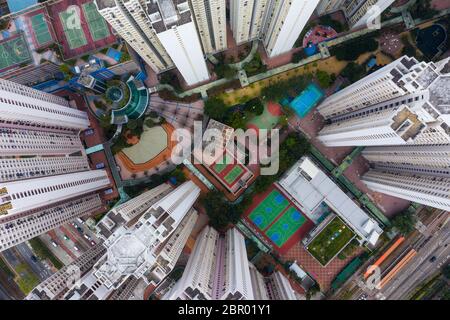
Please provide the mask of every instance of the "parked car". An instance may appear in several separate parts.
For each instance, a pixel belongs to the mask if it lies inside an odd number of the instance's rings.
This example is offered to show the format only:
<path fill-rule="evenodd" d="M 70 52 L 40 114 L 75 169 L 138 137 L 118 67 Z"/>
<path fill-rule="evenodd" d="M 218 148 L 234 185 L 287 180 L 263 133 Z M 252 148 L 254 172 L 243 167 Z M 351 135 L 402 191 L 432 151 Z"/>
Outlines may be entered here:
<path fill-rule="evenodd" d="M 96 169 L 101 169 L 105 168 L 105 164 L 102 162 L 97 164 L 96 165 Z"/>
<path fill-rule="evenodd" d="M 75 251 L 79 251 L 79 248 L 76 246 L 73 247 Z"/>
<path fill-rule="evenodd" d="M 65 240 L 70 240 L 70 238 L 66 235 L 63 236 Z"/>
<path fill-rule="evenodd" d="M 53 240 L 52 239 L 51 243 L 54 247 L 58 247 L 58 244 Z"/>
<path fill-rule="evenodd" d="M 432 256 L 434 257 L 431 257 L 429 261 L 432 263 L 436 261 L 437 260 L 436 256 Z"/>

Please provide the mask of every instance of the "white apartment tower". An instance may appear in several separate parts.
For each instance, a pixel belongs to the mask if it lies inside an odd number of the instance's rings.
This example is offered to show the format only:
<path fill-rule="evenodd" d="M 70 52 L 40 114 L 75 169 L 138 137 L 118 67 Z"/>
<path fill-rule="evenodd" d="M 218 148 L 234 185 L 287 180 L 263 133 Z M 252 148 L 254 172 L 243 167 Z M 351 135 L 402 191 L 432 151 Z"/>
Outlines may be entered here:
<path fill-rule="evenodd" d="M 158 39 L 152 27 L 147 13 L 145 0 L 94 0 L 99 12 L 103 17 L 114 29 L 155 72 L 159 73 L 171 68 L 173 68 L 174 64 Z"/>
<path fill-rule="evenodd" d="M 273 57 L 284 53 L 292 49 L 295 43 L 314 11 L 320 0 L 298 0 L 294 1 L 290 0 L 272 0 L 266 9 L 267 11 L 267 16 L 264 29 L 262 35 L 264 46 L 269 57 Z"/>
<path fill-rule="evenodd" d="M 398 171 L 390 167 L 388 171 L 384 170 L 373 169 L 364 175 L 362 180 L 370 189 L 396 197 L 419 203 L 428 206 L 441 209 L 446 211 L 450 211 L 450 177 L 446 176 L 440 176 L 412 173 L 406 173 L 403 171 Z"/>
<path fill-rule="evenodd" d="M 231 18 L 230 24 L 235 40 L 238 45 L 252 40 L 259 39 L 264 26 L 266 10 L 272 0 L 240 0 L 238 1 L 230 1 L 230 6 Z"/>
<path fill-rule="evenodd" d="M 89 272 L 85 274 L 81 280 L 81 286 L 72 288 L 64 295 L 64 299 L 71 300 L 85 300 L 128 299 L 139 282 L 143 282 L 145 286 L 152 285 L 158 285 L 172 270 L 182 251 L 198 217 L 196 210 L 192 208 L 200 193 L 200 189 L 190 180 L 177 188 L 167 193 L 162 188 L 152 190 L 159 200 L 152 204 L 138 220 L 130 224 L 122 224 L 102 243 L 106 249 L 106 253 L 100 258 Z M 159 197 L 162 193 L 166 193 L 164 197 Z"/>
<path fill-rule="evenodd" d="M 171 58 L 188 85 L 192 85 L 209 79 L 209 75 L 200 38 L 198 32 L 197 27 L 194 21 L 188 0 L 175 2 L 172 0 L 152 0 L 148 5 L 148 12 L 151 24 L 159 40 Z"/>
<path fill-rule="evenodd" d="M 19 84 L 0 79 L 0 252 L 55 228 L 77 217 L 89 214 L 104 207 L 97 192 L 109 186 L 110 182 L 105 171 L 89 171 L 89 165 L 78 134 L 89 126 L 89 121 L 86 113 L 70 107 L 70 103 L 62 98 L 38 91 Z"/>
<path fill-rule="evenodd" d="M 326 99 L 318 108 L 319 112 L 324 116 L 328 123 L 319 134 L 318 138 L 326 145 L 331 147 L 344 146 L 382 146 L 411 144 L 416 145 L 445 144 L 450 143 L 449 129 L 450 119 L 448 105 L 450 99 L 447 93 L 450 82 L 450 59 L 446 59 L 437 63 L 425 63 L 405 56 Z"/>
<path fill-rule="evenodd" d="M 65 266 L 35 287 L 28 295 L 25 299 L 28 300 L 54 300 L 61 299 L 65 293 L 69 290 L 75 279 L 71 280 L 71 276 L 76 276 L 78 273 L 81 277 L 86 274 L 102 256 L 106 253 L 106 249 L 101 242 L 90 248 L 70 264 Z"/>
<path fill-rule="evenodd" d="M 181 279 L 175 285 L 170 292 L 169 291 L 163 299 L 172 300 L 180 299 L 183 300 L 192 300 L 196 299 L 207 300 L 242 300 L 240 299 L 250 300 L 254 299 L 248 261 L 246 251 L 244 238 L 241 233 L 234 228 L 229 230 L 225 235 L 220 235 L 216 230 L 207 225 L 198 236 L 195 245 Z"/>
<path fill-rule="evenodd" d="M 448 147 L 450 143 L 450 95 L 448 94 L 450 86 L 450 58 L 434 63 L 419 62 L 413 58 L 403 57 L 396 61 L 330 97 L 319 108 L 319 112 L 330 122 L 319 134 L 319 139 L 328 146 L 369 146 L 363 154 L 370 162 L 371 170 L 362 177 L 362 181 L 373 190 L 426 205 L 450 211 L 450 193 L 449 158 Z"/>
<path fill-rule="evenodd" d="M 207 54 L 213 54 L 227 49 L 226 11 L 226 0 L 211 0 L 207 1 L 201 0 L 189 0 L 193 13 L 193 15 L 202 44 L 204 53 Z"/>
<path fill-rule="evenodd" d="M 395 0 L 321 0 L 321 1 L 317 8 L 317 13 L 320 15 L 331 13 L 340 10 L 342 10 L 352 28 L 358 28 L 367 26 L 376 20 Z"/>

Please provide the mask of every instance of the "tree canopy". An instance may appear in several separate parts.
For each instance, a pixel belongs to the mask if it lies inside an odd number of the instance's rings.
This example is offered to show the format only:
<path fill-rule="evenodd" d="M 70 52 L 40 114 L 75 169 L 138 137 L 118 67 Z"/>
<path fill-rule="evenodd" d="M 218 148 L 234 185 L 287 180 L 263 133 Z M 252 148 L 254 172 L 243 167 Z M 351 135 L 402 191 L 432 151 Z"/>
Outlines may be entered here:
<path fill-rule="evenodd" d="M 415 228 L 415 225 L 417 221 L 417 216 L 414 214 L 407 211 L 405 211 L 395 217 L 392 221 L 392 227 L 393 227 L 398 230 L 398 232 L 402 234 L 403 235 L 407 235 L 412 232 Z"/>

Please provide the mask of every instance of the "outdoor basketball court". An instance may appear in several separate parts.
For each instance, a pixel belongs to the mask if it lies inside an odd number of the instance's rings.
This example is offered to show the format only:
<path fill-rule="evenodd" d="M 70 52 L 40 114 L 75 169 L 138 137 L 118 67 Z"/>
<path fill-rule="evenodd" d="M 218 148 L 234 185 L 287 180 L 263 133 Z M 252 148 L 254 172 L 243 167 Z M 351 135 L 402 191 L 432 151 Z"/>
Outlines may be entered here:
<path fill-rule="evenodd" d="M 8 39 L 0 43 L 0 72 L 6 69 L 24 63 L 29 63 L 32 59 L 30 52 L 28 48 L 25 40 L 23 34 L 18 34 L 20 35 Z"/>
<path fill-rule="evenodd" d="M 265 230 L 289 205 L 288 201 L 278 190 L 274 190 L 250 213 L 249 217 L 255 225 L 262 230 Z"/>
<path fill-rule="evenodd" d="M 304 223 L 307 219 L 294 207 L 289 207 L 281 217 L 266 231 L 266 235 L 279 247 L 282 247 L 288 240 Z"/>
<path fill-rule="evenodd" d="M 106 22 L 102 16 L 98 12 L 94 3 L 90 2 L 91 3 L 86 3 L 82 5 L 84 14 L 86 18 L 93 41 L 97 41 L 106 38 L 110 35 L 109 29 Z"/>
<path fill-rule="evenodd" d="M 67 10 L 59 13 L 59 15 L 70 49 L 76 49 L 83 46 L 87 45 L 87 41 L 83 30 L 80 22 L 77 26 L 76 20 L 81 21 L 81 18 L 77 10 Z"/>
<path fill-rule="evenodd" d="M 53 41 L 47 22 L 43 13 L 38 13 L 40 14 L 35 15 L 30 18 L 31 21 L 31 25 L 35 35 L 38 45 L 41 46 Z"/>

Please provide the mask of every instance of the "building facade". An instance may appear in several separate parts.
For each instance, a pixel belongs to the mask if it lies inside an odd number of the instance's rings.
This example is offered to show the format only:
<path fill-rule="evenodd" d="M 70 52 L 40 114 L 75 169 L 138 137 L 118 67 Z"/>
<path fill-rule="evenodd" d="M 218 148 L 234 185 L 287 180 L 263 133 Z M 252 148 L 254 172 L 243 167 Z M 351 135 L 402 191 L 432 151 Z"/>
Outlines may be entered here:
<path fill-rule="evenodd" d="M 190 6 L 188 1 L 179 1 L 175 4 L 172 0 L 159 0 L 148 3 L 148 12 L 150 19 L 151 25 L 156 34 L 158 39 L 170 56 L 179 71 L 188 85 L 191 85 L 208 80 L 210 76 L 208 71 L 200 38 L 193 16 Z"/>
<path fill-rule="evenodd" d="M 299 0 L 295 1 L 283 0 L 274 0 L 266 7 L 267 13 L 264 29 L 262 35 L 262 40 L 266 51 L 269 57 L 273 57 L 282 54 L 291 50 L 315 9 L 319 2 L 319 0 Z"/>
<path fill-rule="evenodd" d="M 450 186 L 448 164 L 448 146 L 450 142 L 450 117 L 448 88 L 450 87 L 450 58 L 437 62 L 424 63 L 405 56 L 326 99 L 319 107 L 319 112 L 324 116 L 328 123 L 319 134 L 318 139 L 328 146 L 368 146 L 363 154 L 370 163 L 370 171 L 362 177 L 362 181 L 372 190 L 445 210 L 450 210 L 448 190 Z"/>
<path fill-rule="evenodd" d="M 190 257 L 181 279 L 177 282 L 173 288 L 164 298 L 168 300 L 194 300 L 198 299 L 205 300 L 252 300 L 254 299 L 244 238 L 240 232 L 235 229 L 231 229 L 224 235 L 220 235 L 216 230 L 207 225 L 198 236 L 194 249 Z"/>
<path fill-rule="evenodd" d="M 95 3 L 99 12 L 103 17 L 114 29 L 155 72 L 159 73 L 174 67 L 172 60 L 158 39 L 151 25 L 147 12 L 146 1 L 140 0 L 96 0 Z"/>
<path fill-rule="evenodd" d="M 230 26 L 237 44 L 242 44 L 250 41 L 259 39 L 264 26 L 265 19 L 267 12 L 267 8 L 271 1 L 269 0 L 245 0 L 243 1 L 230 1 Z"/>
<path fill-rule="evenodd" d="M 207 54 L 213 54 L 227 49 L 226 11 L 226 0 L 212 0 L 208 1 L 200 0 L 190 0 L 190 4 L 192 9 L 194 19 L 201 41 L 204 53 Z"/>
<path fill-rule="evenodd" d="M 106 252 L 82 278 L 79 285 L 72 287 L 62 298 L 69 300 L 91 300 L 124 299 L 130 298 L 135 288 L 141 283 L 156 286 L 171 272 L 177 261 L 196 222 L 198 215 L 196 211 L 192 206 L 200 194 L 200 190 L 191 180 L 174 189 L 164 195 L 166 196 L 159 197 L 167 186 L 153 189 L 153 193 L 158 200 L 151 204 L 140 217 L 132 223 L 122 224 L 116 228 L 108 238 L 103 242 Z M 122 208 L 125 217 L 128 213 Z"/>
<path fill-rule="evenodd" d="M 321 1 L 317 8 L 318 15 L 328 14 L 340 10 L 342 10 L 352 28 L 359 28 L 366 27 L 372 24 L 395 0 L 321 0 Z"/>
<path fill-rule="evenodd" d="M 0 232 L 0 252 L 53 229 L 78 217 L 89 214 L 104 208 L 98 192 L 111 185 L 105 170 L 89 171 L 89 164 L 79 137 L 79 131 L 89 128 L 89 121 L 86 113 L 71 107 L 72 103 L 62 98 L 38 91 L 16 83 L 0 79 Z"/>

